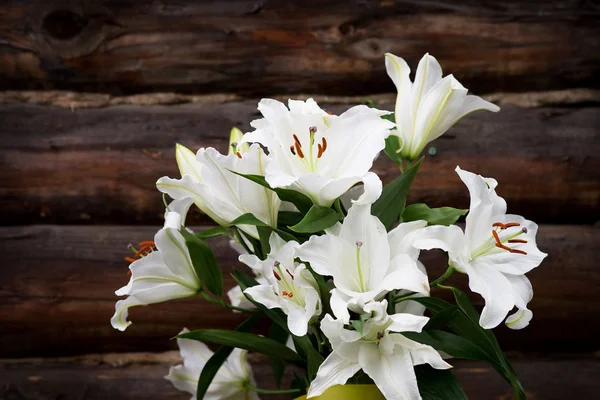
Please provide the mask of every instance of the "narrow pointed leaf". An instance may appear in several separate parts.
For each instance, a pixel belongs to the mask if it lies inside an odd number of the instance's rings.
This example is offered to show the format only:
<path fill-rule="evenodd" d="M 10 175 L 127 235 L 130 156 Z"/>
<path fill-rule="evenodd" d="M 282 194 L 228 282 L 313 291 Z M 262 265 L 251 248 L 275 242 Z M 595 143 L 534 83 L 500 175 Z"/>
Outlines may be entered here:
<path fill-rule="evenodd" d="M 213 252 L 209 246 L 204 241 L 183 228 L 180 231 L 184 237 L 190 254 L 194 269 L 200 280 L 206 287 L 211 292 L 221 298 L 223 287 L 223 279 L 222 272 L 219 267 Z"/>
<path fill-rule="evenodd" d="M 428 225 L 443 225 L 448 226 L 453 224 L 462 216 L 466 214 L 468 210 L 464 209 L 458 209 L 450 207 L 433 208 L 429 208 L 426 204 L 419 203 L 407 206 L 402 213 L 402 221 L 407 222 L 419 220 L 424 220 L 428 222 Z"/>
<path fill-rule="evenodd" d="M 285 363 L 281 359 L 275 358 L 271 358 L 271 363 L 275 382 L 278 389 L 281 387 L 281 384 L 285 370 Z M 285 345 L 287 340 L 290 335 L 288 331 L 280 327 L 277 323 L 273 322 L 270 329 L 269 333 L 269 337 L 277 342 Z"/>
<path fill-rule="evenodd" d="M 405 208 L 407 193 L 416 175 L 423 160 L 423 158 L 408 169 L 401 175 L 393 181 L 384 187 L 380 198 L 372 205 L 372 214 L 380 219 L 388 231 L 393 227 L 394 223 L 398 221 Z"/>
<path fill-rule="evenodd" d="M 289 227 L 292 231 L 302 233 L 313 233 L 322 231 L 332 226 L 343 217 L 336 211 L 327 207 L 317 205 L 313 205 L 305 216 L 298 224 Z"/>
<path fill-rule="evenodd" d="M 420 394 L 423 400 L 467 400 L 467 397 L 459 383 L 452 373 L 448 370 L 437 370 L 428 365 L 415 366 L 415 371 Z"/>
<path fill-rule="evenodd" d="M 220 236 L 225 235 L 228 233 L 226 228 L 219 226 L 211 228 L 210 228 L 200 232 L 196 233 L 195 236 L 203 240 Z"/>
<path fill-rule="evenodd" d="M 271 339 L 253 334 L 249 333 L 220 329 L 201 329 L 181 334 L 176 337 L 180 338 L 191 339 L 211 343 L 220 344 L 226 346 L 244 349 L 284 360 L 295 362 L 303 361 L 298 354 L 286 346 Z"/>

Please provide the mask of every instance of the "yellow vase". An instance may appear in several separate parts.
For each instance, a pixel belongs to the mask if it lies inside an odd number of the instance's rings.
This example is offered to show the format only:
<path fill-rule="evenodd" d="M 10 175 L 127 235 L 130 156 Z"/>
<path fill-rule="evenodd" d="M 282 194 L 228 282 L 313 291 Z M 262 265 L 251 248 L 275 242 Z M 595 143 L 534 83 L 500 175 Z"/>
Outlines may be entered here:
<path fill-rule="evenodd" d="M 326 390 L 322 395 L 310 399 L 316 400 L 385 400 L 385 398 L 374 384 L 350 384 L 348 385 L 336 385 Z M 306 395 L 302 396 L 295 399 L 296 400 L 307 400 Z"/>

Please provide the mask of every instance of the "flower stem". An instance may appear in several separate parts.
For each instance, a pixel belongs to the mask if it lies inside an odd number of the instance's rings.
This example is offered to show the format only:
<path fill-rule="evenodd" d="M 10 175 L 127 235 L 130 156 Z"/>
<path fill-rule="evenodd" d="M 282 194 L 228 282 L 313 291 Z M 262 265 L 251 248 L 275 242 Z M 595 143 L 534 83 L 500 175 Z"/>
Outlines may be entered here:
<path fill-rule="evenodd" d="M 226 308 L 243 312 L 253 313 L 257 313 L 261 311 L 258 310 L 254 310 L 248 309 L 241 307 L 239 307 L 225 303 L 222 299 L 220 300 L 215 299 L 211 297 L 208 293 L 201 289 L 198 293 L 199 294 L 206 300 L 210 302 L 211 303 L 219 305 Z"/>
<path fill-rule="evenodd" d="M 299 393 L 301 389 L 291 389 L 275 390 L 265 389 L 259 388 L 254 386 L 249 383 L 244 383 L 244 387 L 249 390 L 253 391 L 257 393 L 268 394 L 286 394 Z"/>
<path fill-rule="evenodd" d="M 432 282 L 430 284 L 430 288 L 437 286 L 442 283 L 446 280 L 453 274 L 454 270 L 454 268 L 450 264 L 447 270 L 446 270 L 444 274 Z"/>

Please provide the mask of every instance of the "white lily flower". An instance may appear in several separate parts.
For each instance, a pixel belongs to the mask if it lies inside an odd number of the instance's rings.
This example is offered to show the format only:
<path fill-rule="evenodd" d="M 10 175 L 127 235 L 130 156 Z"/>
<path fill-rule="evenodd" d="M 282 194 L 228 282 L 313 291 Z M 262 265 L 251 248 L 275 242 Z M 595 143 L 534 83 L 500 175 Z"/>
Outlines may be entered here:
<path fill-rule="evenodd" d="M 147 247 L 152 252 L 131 263 L 130 267 L 131 277 L 128 284 L 115 292 L 119 296 L 129 296 L 125 299 L 117 301 L 115 313 L 111 319 L 111 325 L 116 329 L 123 331 L 132 323 L 127 320 L 129 307 L 146 305 L 184 297 L 194 296 L 201 289 L 201 283 L 194 269 L 185 240 L 180 231 L 188 209 L 191 204 L 191 199 L 173 201 L 169 206 L 169 211 L 165 215 L 165 226 L 156 233 L 153 243 Z"/>
<path fill-rule="evenodd" d="M 373 380 L 387 400 L 412 400 L 421 399 L 413 366 L 429 363 L 435 369 L 447 369 L 452 367 L 443 360 L 438 352 L 430 346 L 421 344 L 403 336 L 401 332 L 420 332 L 429 320 L 427 317 L 408 314 L 387 315 L 387 301 L 378 302 L 370 302 L 364 306 L 364 311 L 372 314 L 370 319 L 364 322 L 362 334 L 358 331 L 345 329 L 343 320 L 333 319 L 328 313 L 321 323 L 321 329 L 332 345 L 333 351 L 321 365 L 308 391 L 308 398 L 320 395 L 331 386 L 344 384 L 361 369 Z"/>
<path fill-rule="evenodd" d="M 177 145 L 176 156 L 182 179 L 163 177 L 157 181 L 157 189 L 175 199 L 191 198 L 198 207 L 221 226 L 229 226 L 231 222 L 243 214 L 250 213 L 263 222 L 273 227 L 277 227 L 277 217 L 281 202 L 274 192 L 230 171 L 234 171 L 245 174 L 253 174 L 264 175 L 269 159 L 258 145 L 253 145 L 243 154 L 238 151 L 224 156 L 213 148 L 200 149 L 195 157 L 190 150 L 181 145 Z M 258 238 L 256 226 L 240 225 L 240 228 L 253 237 Z"/>
<path fill-rule="evenodd" d="M 258 394 L 247 389 L 247 384 L 255 386 L 250 366 L 247 361 L 247 351 L 235 348 L 218 371 L 203 398 L 205 400 L 259 400 Z M 165 378 L 171 382 L 177 389 L 192 394 L 192 400 L 196 400 L 197 382 L 202 371 L 208 360 L 212 357 L 213 353 L 204 343 L 194 340 L 177 338 L 177 343 L 184 363 L 170 368 L 169 373 Z M 184 328 L 180 334 L 190 331 Z"/>
<path fill-rule="evenodd" d="M 395 108 L 396 130 L 391 133 L 399 137 L 401 148 L 400 153 L 403 159 L 413 160 L 419 157 L 426 145 L 443 134 L 459 120 L 473 111 L 480 110 L 499 111 L 499 107 L 476 96 L 467 94 L 468 90 L 464 87 L 451 75 L 442 78 L 442 70 L 437 60 L 432 56 L 425 54 L 418 65 L 414 82 L 409 81 L 410 68 L 403 59 L 387 52 L 385 61 L 387 73 L 394 83 L 398 93 Z"/>
<path fill-rule="evenodd" d="M 379 219 L 370 213 L 370 205 L 354 205 L 350 208 L 342 224 L 338 224 L 327 230 L 325 235 L 312 237 L 299 248 L 296 254 L 301 260 L 309 263 L 315 272 L 324 276 L 332 276 L 335 286 L 331 293 L 331 306 L 336 314 L 344 323 L 348 323 L 350 317 L 348 309 L 360 313 L 367 302 L 380 299 L 391 290 L 405 289 L 424 294 L 429 294 L 429 285 L 427 275 L 417 267 L 416 260 L 419 250 L 412 247 L 412 234 L 426 226 L 426 221 L 417 221 L 400 225 L 388 233 Z"/>
<path fill-rule="evenodd" d="M 377 154 L 385 147 L 385 140 L 394 124 L 381 118 L 386 112 L 363 106 L 355 106 L 339 116 L 329 114 L 320 108 L 314 100 L 300 101 L 288 100 L 289 109 L 281 102 L 271 99 L 262 99 L 257 107 L 265 118 L 250 123 L 256 130 L 245 134 L 244 141 L 257 142 L 267 147 L 274 161 L 266 167 L 265 179 L 274 188 L 289 188 L 303 193 L 312 199 L 315 204 L 329 207 L 335 200 L 358 182 L 363 182 L 366 193 L 357 200 L 360 203 L 372 203 L 381 195 L 382 183 L 377 175 L 369 171 Z"/>
<path fill-rule="evenodd" d="M 286 242 L 273 232 L 269 239 L 271 250 L 266 260 L 262 261 L 254 255 L 240 255 L 239 260 L 262 274 L 266 278 L 267 283 L 247 288 L 244 292 L 254 300 L 269 308 L 280 308 L 288 317 L 287 322 L 290 332 L 297 336 L 302 336 L 306 335 L 309 323 L 317 318 L 322 313 L 322 306 L 317 282 L 305 265 L 294 261 L 296 256 L 295 252 L 299 245 L 296 241 Z"/>
<path fill-rule="evenodd" d="M 538 226 L 520 216 L 506 214 L 506 201 L 495 193 L 497 182 L 493 179 L 485 178 L 457 167 L 456 171 L 469 190 L 471 199 L 469 212 L 466 218 L 466 228 L 464 232 L 457 226 L 430 226 L 421 231 L 420 238 L 415 241 L 415 246 L 424 249 L 438 248 L 448 252 L 450 265 L 456 270 L 468 275 L 471 290 L 482 295 L 485 300 L 485 305 L 479 322 L 482 327 L 490 329 L 501 323 L 511 309 L 516 306 L 519 310 L 505 321 L 512 329 L 520 329 L 528 325 L 533 313 L 526 308 L 533 295 L 531 284 L 524 274 L 538 266 L 547 255 L 538 249 L 535 240 Z"/>

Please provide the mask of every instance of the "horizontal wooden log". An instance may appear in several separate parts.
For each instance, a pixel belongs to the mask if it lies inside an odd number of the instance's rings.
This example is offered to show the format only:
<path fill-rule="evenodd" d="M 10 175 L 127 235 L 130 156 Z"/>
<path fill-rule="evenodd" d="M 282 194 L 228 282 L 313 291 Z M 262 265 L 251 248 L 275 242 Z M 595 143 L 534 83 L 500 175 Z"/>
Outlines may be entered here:
<path fill-rule="evenodd" d="M 68 359 L 44 359 L 0 360 L 0 398 L 38 400 L 50 399 L 81 400 L 129 399 L 133 400 L 154 398 L 180 400 L 188 399 L 189 395 L 179 391 L 163 378 L 167 373 L 169 366 L 179 363 L 176 352 L 154 354 L 121 354 L 91 355 Z M 597 395 L 597 386 L 594 378 L 600 374 L 600 361 L 597 356 L 580 356 L 556 359 L 548 358 L 514 358 L 513 364 L 530 399 L 561 400 L 565 398 L 592 399 Z M 470 400 L 504 400 L 512 398 L 510 386 L 489 366 L 481 362 L 458 360 L 451 360 L 455 373 Z M 269 363 L 261 357 L 251 356 L 253 372 L 259 386 L 265 388 L 274 387 Z M 275 400 L 291 399 L 291 395 L 268 396 Z"/>
<path fill-rule="evenodd" d="M 52 1 L 15 0 L 0 15 L 0 89 L 62 89 L 119 93 L 170 91 L 194 93 L 229 92 L 255 95 L 260 94 L 310 92 L 353 94 L 389 91 L 393 86 L 385 74 L 383 54 L 390 51 L 406 58 L 413 67 L 424 53 L 429 52 L 438 57 L 445 69 L 478 92 L 544 90 L 577 87 L 598 87 L 597 72 L 600 65 L 598 9 L 593 3 L 572 1 L 544 2 L 461 1 L 453 3 L 401 1 L 312 1 L 260 2 L 244 0 L 214 2 L 196 1 L 158 5 L 152 2 L 102 0 L 82 3 L 74 0 Z"/>
<path fill-rule="evenodd" d="M 226 311 L 199 298 L 191 298 L 132 309 L 130 314 L 133 325 L 123 333 L 112 329 L 109 323 L 117 298 L 113 291 L 128 282 L 126 256 L 128 243 L 151 239 L 156 230 L 152 227 L 84 226 L 0 227 L 0 253 L 3 257 L 0 281 L 0 357 L 61 356 L 102 351 L 157 351 L 173 348 L 174 344 L 170 339 L 183 328 L 231 328 L 242 321 L 243 315 Z M 582 350 L 599 350 L 596 332 L 589 328 L 590 316 L 600 314 L 600 297 L 596 289 L 600 283 L 600 275 L 596 265 L 595 249 L 598 245 L 598 227 L 541 225 L 538 236 L 538 246 L 550 254 L 542 266 L 528 274 L 533 284 L 535 294 L 530 306 L 534 313 L 534 320 L 526 330 L 512 331 L 502 327 L 496 331 L 504 348 L 535 352 L 558 352 Z M 229 248 L 227 239 L 210 239 L 224 273 L 226 289 L 235 285 L 229 275 L 234 266 L 246 268 L 237 262 L 237 254 Z M 445 256 L 436 252 L 424 252 L 422 258 L 432 280 L 445 270 Z M 457 273 L 449 282 L 466 288 L 466 277 Z M 481 297 L 473 296 L 475 304 L 482 306 Z M 435 294 L 448 297 L 448 293 L 438 290 Z"/>
<path fill-rule="evenodd" d="M 179 142 L 193 149 L 212 146 L 226 152 L 229 129 L 235 125 L 249 131 L 249 122 L 259 116 L 255 100 L 249 100 L 172 106 L 113 106 L 97 109 L 69 109 L 23 104 L 0 105 L 0 175 L 3 179 L 0 189 L 0 219 L 5 224 L 53 223 L 160 224 L 163 212 L 162 198 L 154 185 L 159 177 L 166 175 L 176 177 L 178 173 L 175 163 L 174 144 Z M 431 206 L 468 207 L 468 192 L 454 171 L 456 165 L 497 179 L 500 183 L 498 192 L 507 199 L 510 212 L 521 214 L 539 222 L 564 223 L 592 223 L 600 219 L 600 142 L 599 107 L 593 104 L 578 107 L 558 107 L 524 108 L 507 105 L 498 113 L 478 112 L 461 121 L 429 148 L 427 157 L 411 190 L 409 202 L 426 202 Z M 381 154 L 373 169 L 387 183 L 397 176 L 397 167 Z M 329 98 L 321 105 L 326 109 L 340 113 L 349 107 L 346 99 Z M 380 108 L 393 109 L 393 96 L 378 97 Z M 207 223 L 206 219 L 195 215 L 193 223 Z"/>

